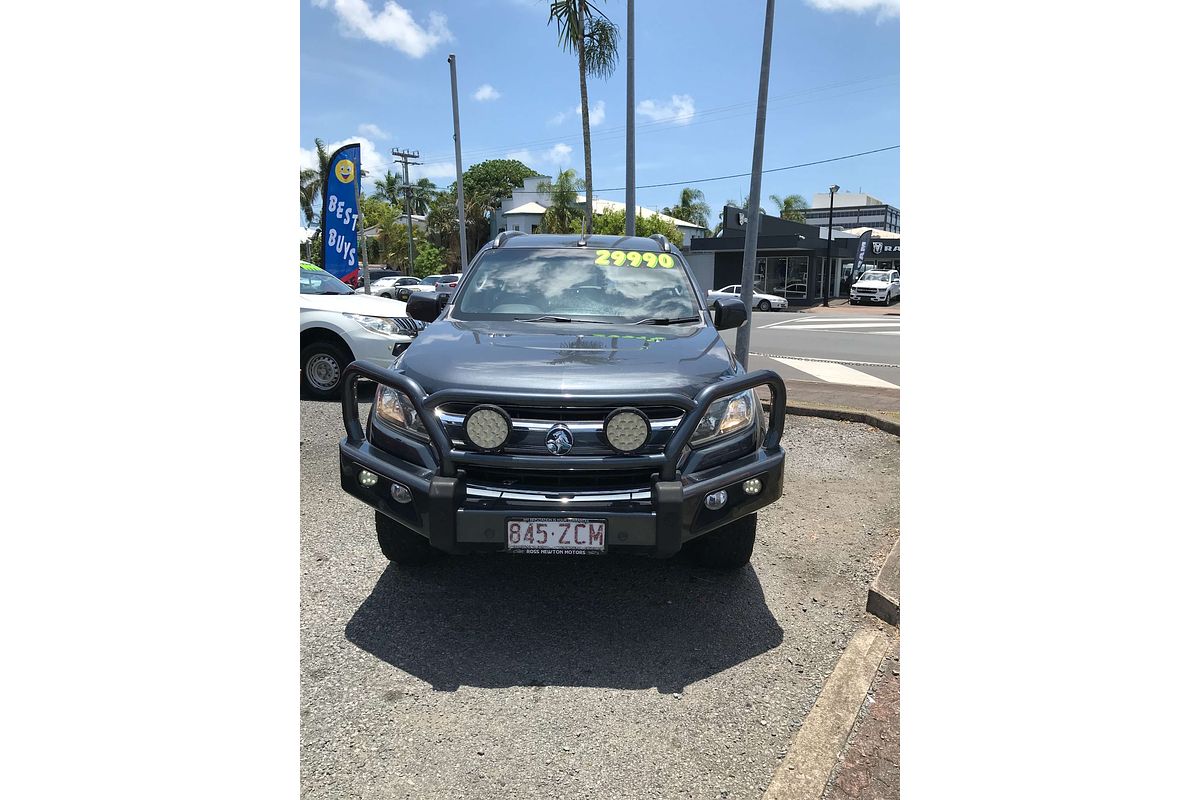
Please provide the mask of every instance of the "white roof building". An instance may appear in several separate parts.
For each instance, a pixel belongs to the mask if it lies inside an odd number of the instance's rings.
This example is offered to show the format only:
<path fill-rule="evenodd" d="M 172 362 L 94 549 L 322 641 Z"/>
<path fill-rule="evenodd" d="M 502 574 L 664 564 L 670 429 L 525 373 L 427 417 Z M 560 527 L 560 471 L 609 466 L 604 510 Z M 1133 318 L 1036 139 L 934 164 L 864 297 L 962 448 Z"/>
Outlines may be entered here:
<path fill-rule="evenodd" d="M 502 230 L 511 230 L 535 233 L 550 201 L 549 195 L 538 191 L 537 187 L 540 182 L 550 180 L 549 176 L 539 175 L 526 179 L 522 187 L 513 191 L 511 196 L 501 201 L 501 206 L 494 218 L 492 235 Z M 637 205 L 636 215 L 645 218 L 655 216 L 665 219 L 677 228 L 683 237 L 683 248 L 688 247 L 692 238 L 705 236 L 707 232 L 702 226 L 649 209 Z M 616 210 L 624 213 L 625 203 L 597 198 L 593 198 L 592 208 L 594 213 Z M 585 195 L 577 194 L 577 202 L 582 206 L 586 201 Z"/>

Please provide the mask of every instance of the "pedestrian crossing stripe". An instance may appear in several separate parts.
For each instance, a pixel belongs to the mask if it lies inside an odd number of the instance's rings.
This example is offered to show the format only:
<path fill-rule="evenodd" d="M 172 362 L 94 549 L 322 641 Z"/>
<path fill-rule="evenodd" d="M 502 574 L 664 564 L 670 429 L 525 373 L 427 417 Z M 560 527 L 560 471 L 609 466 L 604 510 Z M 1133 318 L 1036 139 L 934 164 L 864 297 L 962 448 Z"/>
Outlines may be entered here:
<path fill-rule="evenodd" d="M 899 389 L 898 385 L 884 380 L 868 373 L 837 363 L 776 356 L 769 356 L 774 360 L 824 382 L 872 387 Z"/>

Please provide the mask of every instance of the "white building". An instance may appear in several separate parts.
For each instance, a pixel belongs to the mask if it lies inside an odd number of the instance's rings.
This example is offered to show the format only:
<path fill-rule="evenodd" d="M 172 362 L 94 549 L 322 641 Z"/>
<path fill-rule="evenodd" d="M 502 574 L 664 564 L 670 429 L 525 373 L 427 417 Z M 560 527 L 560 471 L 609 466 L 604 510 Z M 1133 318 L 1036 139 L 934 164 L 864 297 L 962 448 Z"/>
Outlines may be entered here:
<path fill-rule="evenodd" d="M 493 218 L 492 236 L 506 230 L 536 233 L 550 200 L 549 194 L 537 191 L 538 184 L 551 178 L 540 174 L 526 179 L 522 187 L 513 191 L 511 196 L 501 201 L 500 208 Z M 636 214 L 643 218 L 655 216 L 661 217 L 674 225 L 683 237 L 683 249 L 687 249 L 692 239 L 706 236 L 706 229 L 699 225 L 642 207 L 637 205 Z M 625 203 L 597 198 L 593 198 L 592 208 L 594 213 L 616 210 L 624 213 Z M 576 201 L 581 207 L 586 201 L 585 195 L 579 194 Z"/>

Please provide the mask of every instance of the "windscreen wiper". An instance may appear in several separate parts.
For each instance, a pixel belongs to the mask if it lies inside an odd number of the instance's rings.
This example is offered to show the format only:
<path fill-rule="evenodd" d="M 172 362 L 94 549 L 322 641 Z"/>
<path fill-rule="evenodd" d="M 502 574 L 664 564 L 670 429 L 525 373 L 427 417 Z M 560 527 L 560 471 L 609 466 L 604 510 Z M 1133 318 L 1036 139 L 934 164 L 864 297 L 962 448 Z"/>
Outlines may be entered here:
<path fill-rule="evenodd" d="M 633 324 L 640 325 L 644 324 L 659 325 L 667 325 L 680 324 L 700 321 L 700 316 L 690 316 L 692 317 L 669 318 L 648 318 L 640 320 Z"/>
<path fill-rule="evenodd" d="M 596 320 L 576 319 L 567 317 L 551 315 L 545 315 L 535 318 L 527 318 L 513 320 L 520 322 L 546 322 L 569 323 L 583 323 L 606 324 Z"/>

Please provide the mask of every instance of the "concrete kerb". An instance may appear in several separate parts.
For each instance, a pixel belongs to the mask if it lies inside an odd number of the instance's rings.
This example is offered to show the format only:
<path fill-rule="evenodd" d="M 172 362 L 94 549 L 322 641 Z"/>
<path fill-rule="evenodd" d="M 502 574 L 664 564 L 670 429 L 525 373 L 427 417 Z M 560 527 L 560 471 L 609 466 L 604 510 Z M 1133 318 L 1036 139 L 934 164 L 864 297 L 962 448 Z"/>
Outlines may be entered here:
<path fill-rule="evenodd" d="M 841 751 L 849 736 L 878 669 L 889 648 L 889 635 L 882 631 L 861 629 L 853 637 L 831 673 L 799 731 L 795 735 L 783 760 L 778 767 L 762 800 L 819 800 L 824 793 L 829 778 L 836 766 Z"/>
<path fill-rule="evenodd" d="M 891 434 L 900 436 L 900 423 L 868 412 L 858 410 L 816 406 L 805 406 L 788 403 L 786 407 L 786 413 L 795 416 L 810 416 L 834 420 L 856 422 L 870 425 Z"/>

